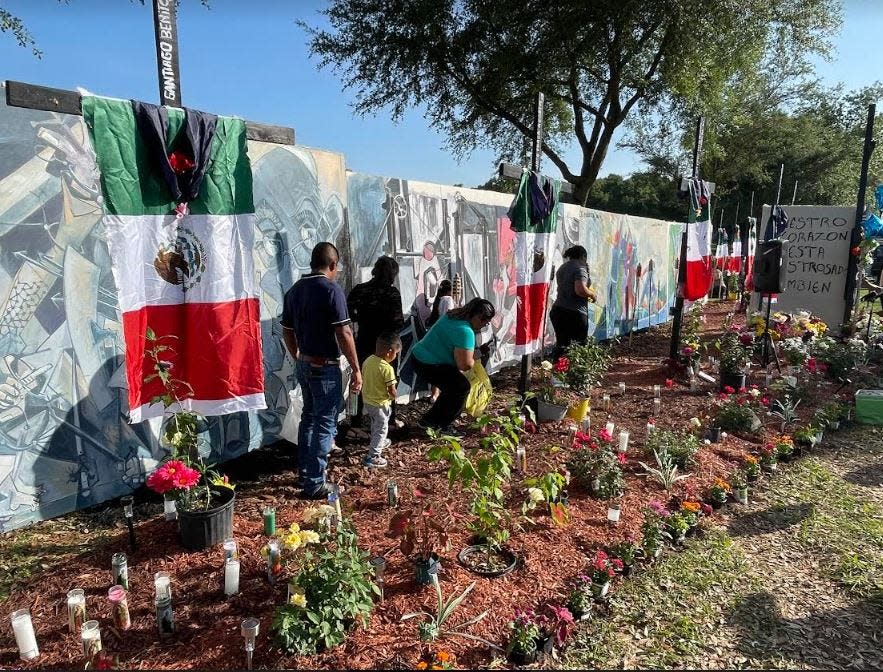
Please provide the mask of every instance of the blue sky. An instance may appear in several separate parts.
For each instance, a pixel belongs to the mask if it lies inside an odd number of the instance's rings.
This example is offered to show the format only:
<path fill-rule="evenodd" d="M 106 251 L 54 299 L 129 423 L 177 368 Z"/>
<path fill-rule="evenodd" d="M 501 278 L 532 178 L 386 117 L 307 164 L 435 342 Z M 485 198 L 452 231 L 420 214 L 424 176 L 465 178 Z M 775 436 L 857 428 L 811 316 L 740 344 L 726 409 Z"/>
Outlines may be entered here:
<path fill-rule="evenodd" d="M 319 71 L 307 52 L 305 34 L 295 23 L 298 18 L 314 24 L 321 19 L 316 13 L 325 3 L 320 0 L 211 0 L 209 11 L 196 0 L 183 0 L 178 18 L 181 55 L 182 97 L 185 105 L 222 114 L 235 114 L 256 121 L 294 126 L 298 143 L 343 152 L 349 168 L 363 172 L 450 184 L 461 183 L 471 186 L 484 182 L 494 171 L 493 153 L 479 150 L 461 162 L 444 149 L 444 138 L 433 130 L 418 110 L 396 125 L 386 116 L 355 118 L 349 105 L 351 98 L 330 70 Z M 69 89 L 82 86 L 97 94 L 157 101 L 158 95 L 150 0 L 144 5 L 123 0 L 0 0 L 1 5 L 24 20 L 44 54 L 39 60 L 6 36 L 0 37 L 0 77 Z M 851 89 L 883 79 L 878 42 L 883 23 L 883 0 L 846 0 L 845 26 L 835 42 L 837 53 L 832 63 L 819 63 L 819 73 L 829 82 L 843 81 Z M 612 150 L 601 173 L 629 173 L 640 167 L 631 152 Z M 547 159 L 543 168 L 557 173 Z"/>

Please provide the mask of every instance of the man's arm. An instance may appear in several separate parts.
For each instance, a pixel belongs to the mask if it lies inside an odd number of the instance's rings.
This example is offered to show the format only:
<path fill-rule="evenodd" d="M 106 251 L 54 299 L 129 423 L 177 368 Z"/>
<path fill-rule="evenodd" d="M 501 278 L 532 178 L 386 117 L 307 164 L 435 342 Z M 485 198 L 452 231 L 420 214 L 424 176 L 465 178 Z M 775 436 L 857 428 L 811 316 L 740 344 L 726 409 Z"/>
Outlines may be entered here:
<path fill-rule="evenodd" d="M 362 385 L 362 378 L 353 336 L 352 330 L 349 324 L 335 326 L 335 336 L 340 349 L 342 353 L 350 364 L 352 371 L 352 375 L 350 387 L 353 392 L 360 392 Z"/>
<path fill-rule="evenodd" d="M 296 360 L 298 359 L 298 345 L 296 336 L 294 330 L 288 327 L 283 326 L 283 331 L 282 333 L 284 342 L 292 358 Z"/>

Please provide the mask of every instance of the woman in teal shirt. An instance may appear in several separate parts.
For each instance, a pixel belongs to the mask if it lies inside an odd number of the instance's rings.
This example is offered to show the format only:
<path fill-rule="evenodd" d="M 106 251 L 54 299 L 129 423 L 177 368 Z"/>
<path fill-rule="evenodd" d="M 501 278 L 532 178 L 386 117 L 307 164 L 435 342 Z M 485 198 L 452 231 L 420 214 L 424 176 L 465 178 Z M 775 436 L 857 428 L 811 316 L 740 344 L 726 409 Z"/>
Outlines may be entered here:
<path fill-rule="evenodd" d="M 422 378 L 440 390 L 439 397 L 419 422 L 422 427 L 445 429 L 459 416 L 470 390 L 470 383 L 463 374 L 474 366 L 475 334 L 491 322 L 495 314 L 495 306 L 485 299 L 474 298 L 461 308 L 450 310 L 435 323 L 423 339 L 414 346 L 411 351 L 415 372 Z"/>

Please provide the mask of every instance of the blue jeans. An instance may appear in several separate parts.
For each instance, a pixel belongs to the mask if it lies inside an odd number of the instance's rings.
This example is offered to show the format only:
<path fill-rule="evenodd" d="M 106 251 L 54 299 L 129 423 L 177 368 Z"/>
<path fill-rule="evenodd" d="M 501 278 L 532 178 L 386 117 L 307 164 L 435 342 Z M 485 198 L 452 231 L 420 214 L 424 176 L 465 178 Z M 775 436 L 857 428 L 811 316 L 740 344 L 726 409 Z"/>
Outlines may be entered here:
<path fill-rule="evenodd" d="M 296 376 L 303 395 L 303 408 L 298 433 L 298 465 L 300 478 L 303 489 L 308 494 L 314 493 L 322 487 L 325 482 L 325 470 L 336 432 L 338 416 L 343 402 L 342 377 L 339 365 L 336 361 L 318 367 L 300 360 L 296 362 Z"/>

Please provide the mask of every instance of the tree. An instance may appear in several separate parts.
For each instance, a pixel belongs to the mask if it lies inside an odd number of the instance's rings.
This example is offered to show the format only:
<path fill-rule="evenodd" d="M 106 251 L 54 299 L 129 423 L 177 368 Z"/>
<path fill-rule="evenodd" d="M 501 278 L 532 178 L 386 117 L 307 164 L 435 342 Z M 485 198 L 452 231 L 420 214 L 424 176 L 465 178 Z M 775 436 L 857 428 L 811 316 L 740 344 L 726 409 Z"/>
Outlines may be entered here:
<path fill-rule="evenodd" d="M 546 155 L 575 187 L 575 201 L 584 203 L 600 170 L 615 133 L 639 102 L 651 106 L 667 94 L 679 99 L 717 98 L 734 73 L 755 69 L 770 49 L 788 50 L 800 62 L 828 50 L 827 38 L 839 25 L 839 0 L 630 0 L 353 0 L 333 0 L 324 12 L 330 27 L 316 28 L 300 23 L 308 32 L 311 52 L 319 58 L 319 67 L 331 67 L 342 76 L 344 85 L 355 92 L 355 111 L 364 114 L 389 109 L 396 120 L 410 107 L 423 107 L 431 125 L 447 134 L 449 147 L 460 156 L 481 145 L 495 148 L 502 159 L 523 160 L 525 139 L 532 136 L 532 106 L 538 91 L 546 95 Z M 568 165 L 562 149 L 576 144 L 581 157 L 575 166 Z"/>

